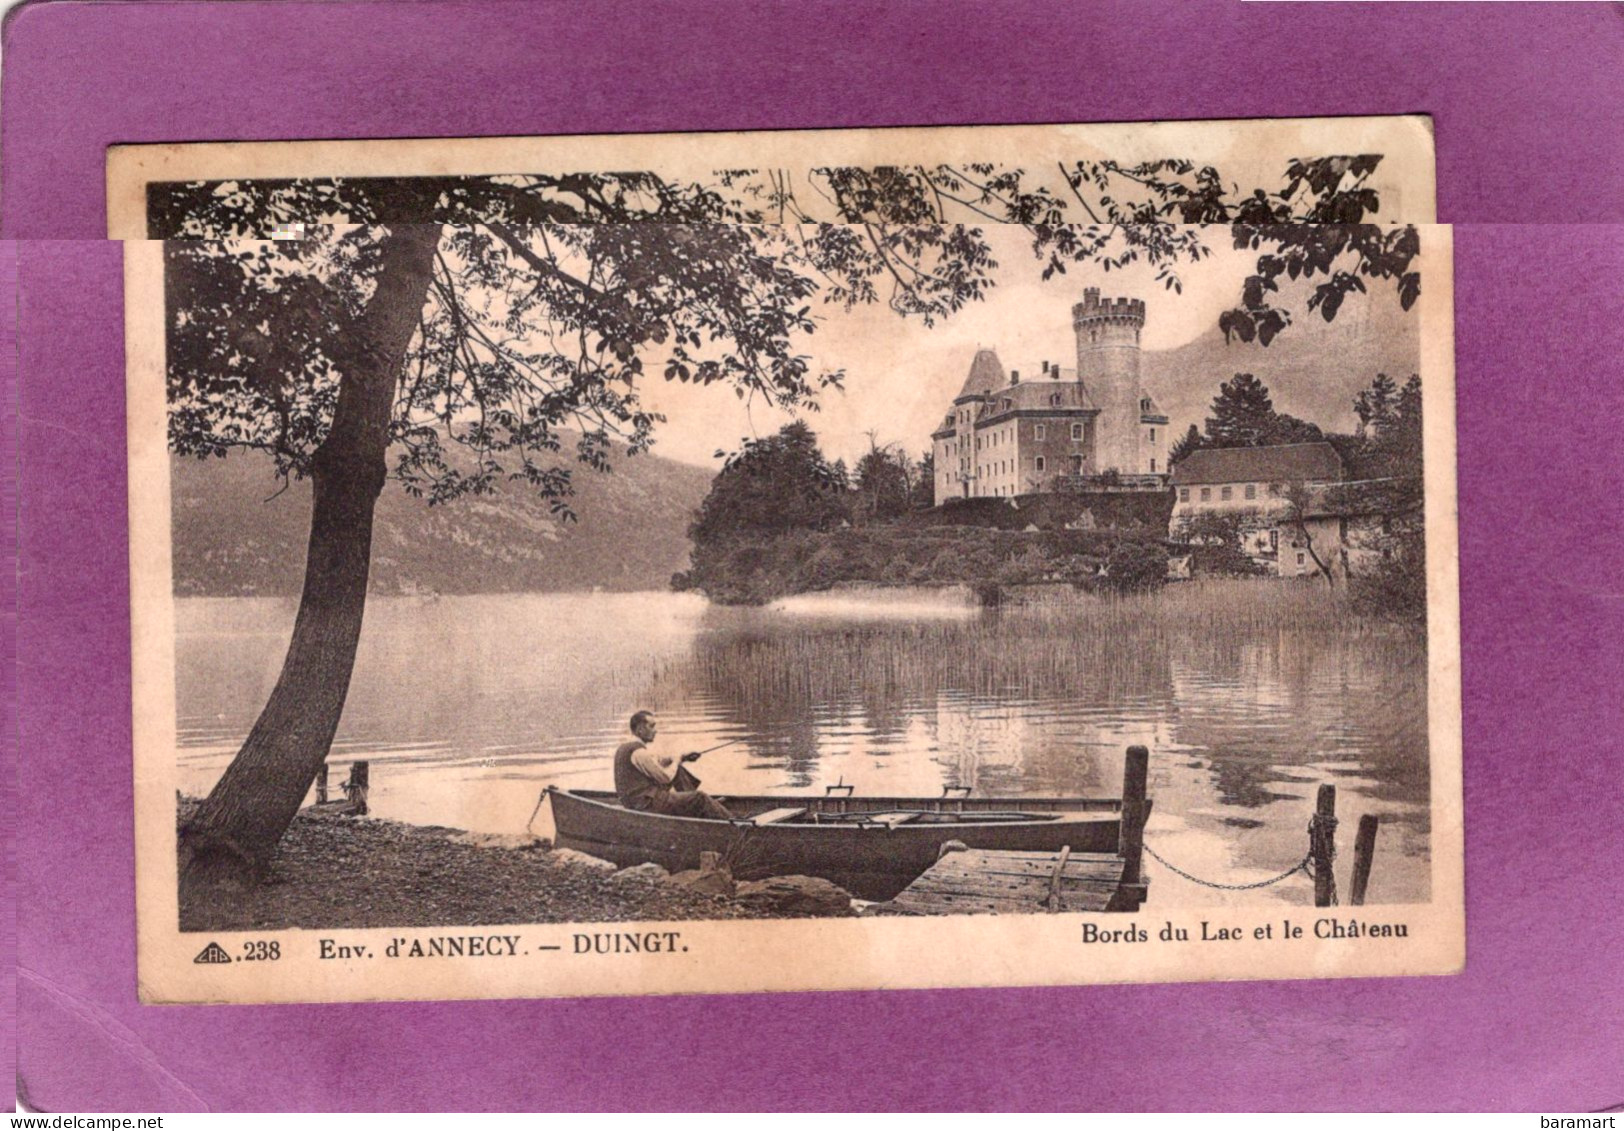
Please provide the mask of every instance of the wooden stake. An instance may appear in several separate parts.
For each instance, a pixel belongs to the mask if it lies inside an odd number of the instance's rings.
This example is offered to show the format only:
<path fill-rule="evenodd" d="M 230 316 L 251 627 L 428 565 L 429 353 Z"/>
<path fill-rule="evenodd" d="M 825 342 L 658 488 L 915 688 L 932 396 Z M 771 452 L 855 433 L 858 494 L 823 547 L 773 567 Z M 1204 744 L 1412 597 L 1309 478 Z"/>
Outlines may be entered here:
<path fill-rule="evenodd" d="M 1354 849 L 1354 857 L 1350 896 L 1350 905 L 1359 906 L 1364 904 L 1371 869 L 1379 818 L 1373 814 L 1363 814 L 1360 819 Z"/>
<path fill-rule="evenodd" d="M 1137 884 L 1141 877 L 1144 826 L 1148 815 L 1147 792 L 1149 749 L 1141 744 L 1127 747 L 1125 759 L 1119 841 L 1119 854 L 1125 859 L 1122 884 Z"/>
<path fill-rule="evenodd" d="M 1334 876 L 1333 867 L 1334 837 L 1330 835 L 1320 836 L 1311 836 L 1310 848 L 1314 856 L 1315 880 L 1315 905 L 1319 907 L 1331 906 L 1334 892 Z M 1336 787 L 1329 784 L 1319 786 L 1316 807 L 1316 828 L 1328 824 L 1334 828 Z"/>
<path fill-rule="evenodd" d="M 369 776 L 369 763 L 365 761 L 357 761 L 351 765 L 350 776 L 344 787 L 350 803 L 351 812 L 358 816 L 367 815 L 368 811 Z"/>
<path fill-rule="evenodd" d="M 316 804 L 320 805 L 328 803 L 329 779 L 329 766 L 324 762 L 318 772 L 316 783 Z"/>
<path fill-rule="evenodd" d="M 1045 905 L 1050 912 L 1056 912 L 1061 911 L 1063 874 L 1071 853 L 1071 845 L 1065 845 L 1062 849 L 1050 879 L 1049 889 Z"/>

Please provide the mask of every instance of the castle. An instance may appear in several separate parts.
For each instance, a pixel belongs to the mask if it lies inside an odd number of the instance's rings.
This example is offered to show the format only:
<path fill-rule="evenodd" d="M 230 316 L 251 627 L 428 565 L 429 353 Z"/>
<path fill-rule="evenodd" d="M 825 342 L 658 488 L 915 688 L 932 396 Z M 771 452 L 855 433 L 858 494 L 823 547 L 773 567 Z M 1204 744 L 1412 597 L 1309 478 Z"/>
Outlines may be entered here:
<path fill-rule="evenodd" d="M 980 348 L 942 426 L 932 433 L 936 506 L 954 498 L 1005 496 L 1093 488 L 1163 490 L 1167 485 L 1168 419 L 1142 389 L 1140 377 L 1140 338 L 1145 320 L 1145 304 L 1141 300 L 1101 298 L 1098 288 L 1090 287 L 1071 311 L 1077 349 L 1075 370 L 1045 360 L 1035 377 L 1023 382 L 1018 369 L 1006 373 L 994 350 Z"/>

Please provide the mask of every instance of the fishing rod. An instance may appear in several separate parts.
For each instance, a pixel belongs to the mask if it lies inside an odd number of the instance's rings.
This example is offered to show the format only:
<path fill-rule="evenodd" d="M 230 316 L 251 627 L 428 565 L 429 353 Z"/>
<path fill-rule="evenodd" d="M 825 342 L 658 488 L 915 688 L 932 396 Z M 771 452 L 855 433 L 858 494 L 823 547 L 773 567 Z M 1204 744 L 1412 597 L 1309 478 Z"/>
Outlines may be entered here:
<path fill-rule="evenodd" d="M 801 727 L 793 724 L 761 732 L 756 732 L 729 740 L 703 750 L 692 752 L 696 754 L 707 753 L 741 743 L 763 738 L 777 738 L 790 734 Z"/>
<path fill-rule="evenodd" d="M 733 739 L 702 750 L 693 752 L 695 754 L 702 754 L 725 748 L 729 746 L 748 741 L 752 738 L 760 736 L 752 735 Z"/>

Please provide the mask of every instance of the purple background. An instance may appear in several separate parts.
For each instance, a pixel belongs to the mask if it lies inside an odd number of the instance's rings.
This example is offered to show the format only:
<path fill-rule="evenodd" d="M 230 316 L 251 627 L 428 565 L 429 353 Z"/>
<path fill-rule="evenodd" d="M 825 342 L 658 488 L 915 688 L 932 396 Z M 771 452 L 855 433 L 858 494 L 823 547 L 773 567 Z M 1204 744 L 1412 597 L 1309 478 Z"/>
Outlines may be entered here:
<path fill-rule="evenodd" d="M 1436 115 L 1441 219 L 1460 224 L 1456 260 L 1468 885 L 1468 972 L 1455 978 L 1012 990 L 275 1007 L 141 1007 L 135 1001 L 121 304 L 118 248 L 87 241 L 20 246 L 21 374 L 16 434 L 22 565 L 18 586 L 16 869 L 19 1074 L 31 1102 L 47 1110 L 668 1108 L 1593 1109 L 1624 1102 L 1619 860 L 1624 859 L 1619 552 L 1624 543 L 1624 324 L 1617 312 L 1624 248 L 1624 213 L 1618 76 L 1624 72 L 1624 21 L 1611 5 L 866 4 L 583 6 L 524 3 L 157 4 L 133 2 L 26 6 L 6 25 L 4 235 L 29 239 L 101 235 L 104 145 L 129 140 L 554 132 L 1402 112 Z M 1563 227 L 1493 226 L 1511 219 L 1581 222 Z"/>

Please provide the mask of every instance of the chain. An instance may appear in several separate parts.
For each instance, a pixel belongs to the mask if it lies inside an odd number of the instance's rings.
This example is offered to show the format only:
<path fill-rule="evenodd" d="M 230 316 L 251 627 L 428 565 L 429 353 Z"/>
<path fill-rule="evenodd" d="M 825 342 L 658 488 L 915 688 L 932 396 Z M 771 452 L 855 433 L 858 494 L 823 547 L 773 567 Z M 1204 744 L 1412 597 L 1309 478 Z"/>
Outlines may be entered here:
<path fill-rule="evenodd" d="M 1172 864 L 1155 851 L 1148 842 L 1142 842 L 1143 849 L 1155 859 L 1176 874 L 1194 883 L 1214 889 L 1235 891 L 1261 888 L 1281 882 L 1299 871 L 1309 874 L 1313 854 L 1306 854 L 1302 860 L 1286 871 L 1272 878 L 1252 883 L 1236 884 L 1219 883 L 1199 878 Z"/>

